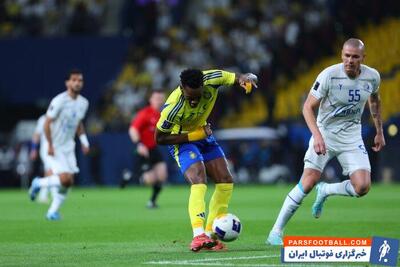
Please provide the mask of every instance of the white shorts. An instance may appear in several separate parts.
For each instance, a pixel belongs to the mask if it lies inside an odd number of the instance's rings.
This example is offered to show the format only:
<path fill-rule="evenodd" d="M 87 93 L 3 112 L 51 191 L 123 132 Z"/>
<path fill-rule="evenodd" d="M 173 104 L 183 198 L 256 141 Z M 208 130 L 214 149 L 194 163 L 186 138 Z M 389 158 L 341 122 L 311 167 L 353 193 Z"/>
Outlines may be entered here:
<path fill-rule="evenodd" d="M 366 170 L 370 172 L 371 170 L 368 154 L 365 148 L 361 135 L 359 140 L 350 144 L 344 144 L 331 139 L 324 136 L 324 139 L 327 151 L 326 155 L 317 155 L 313 147 L 314 139 L 312 136 L 309 142 L 309 146 L 304 158 L 304 168 L 308 168 L 315 169 L 322 172 L 329 160 L 336 156 L 343 170 L 343 175 L 347 176 L 348 175 L 350 176 L 354 171 L 359 170 Z"/>
<path fill-rule="evenodd" d="M 68 173 L 72 173 L 72 174 L 80 172 L 79 171 L 79 169 L 77 165 L 76 157 L 74 151 L 69 151 L 67 152 L 55 149 L 55 153 L 54 156 L 49 156 L 48 155 L 47 160 L 50 166 L 50 168 L 54 174 Z"/>
<path fill-rule="evenodd" d="M 45 173 L 46 172 L 52 169 L 51 168 L 51 167 L 49 159 L 50 156 L 47 153 L 47 151 L 44 151 L 40 150 L 40 158 L 42 162 Z"/>

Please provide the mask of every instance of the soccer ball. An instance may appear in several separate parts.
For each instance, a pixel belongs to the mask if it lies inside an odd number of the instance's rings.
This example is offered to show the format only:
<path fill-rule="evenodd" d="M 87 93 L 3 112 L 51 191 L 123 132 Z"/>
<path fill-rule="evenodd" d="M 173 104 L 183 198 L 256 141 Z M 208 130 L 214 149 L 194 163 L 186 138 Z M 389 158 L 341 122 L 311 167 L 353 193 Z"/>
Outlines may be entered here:
<path fill-rule="evenodd" d="M 230 242 L 236 240 L 238 237 L 242 229 L 242 226 L 240 221 L 237 216 L 229 213 L 228 214 L 224 214 L 219 216 L 214 220 L 212 228 L 214 233 L 218 238 L 219 239 L 226 242 Z"/>

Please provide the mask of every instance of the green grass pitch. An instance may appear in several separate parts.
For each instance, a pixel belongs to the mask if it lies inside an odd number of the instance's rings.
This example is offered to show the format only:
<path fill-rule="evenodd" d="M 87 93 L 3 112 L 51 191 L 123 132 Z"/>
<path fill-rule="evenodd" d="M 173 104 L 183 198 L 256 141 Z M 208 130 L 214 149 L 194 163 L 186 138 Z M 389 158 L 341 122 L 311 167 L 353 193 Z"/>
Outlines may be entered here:
<path fill-rule="evenodd" d="M 122 190 L 115 188 L 73 188 L 61 211 L 63 219 L 57 222 L 46 221 L 44 218 L 48 205 L 29 202 L 27 192 L 18 190 L 0 190 L 0 266 L 179 266 L 280 266 L 280 248 L 264 245 L 265 238 L 273 223 L 284 199 L 291 186 L 252 186 L 236 185 L 230 206 L 230 211 L 239 217 L 243 225 L 243 232 L 238 240 L 228 244 L 228 252 L 205 252 L 193 253 L 189 251 L 188 245 L 192 237 L 187 210 L 188 186 L 167 186 L 160 196 L 160 209 L 150 210 L 144 208 L 150 193 L 150 188 L 132 187 Z M 286 234 L 293 235 L 355 237 L 383 236 L 400 239 L 400 185 L 373 185 L 369 194 L 364 198 L 332 197 L 327 201 L 322 217 L 317 220 L 311 217 L 311 206 L 315 196 L 314 191 L 306 199 L 287 227 Z M 208 200 L 214 188 L 210 185 L 207 194 Z M 343 266 L 343 263 L 334 266 Z"/>

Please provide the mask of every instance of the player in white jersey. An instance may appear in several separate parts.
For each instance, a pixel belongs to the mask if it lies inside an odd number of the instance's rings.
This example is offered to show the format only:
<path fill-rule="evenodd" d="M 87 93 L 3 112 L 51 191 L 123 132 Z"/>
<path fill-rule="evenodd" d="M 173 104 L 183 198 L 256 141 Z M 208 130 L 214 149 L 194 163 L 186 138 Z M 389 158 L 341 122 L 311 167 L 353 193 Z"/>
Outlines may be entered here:
<path fill-rule="evenodd" d="M 46 216 L 50 220 L 59 220 L 60 216 L 58 211 L 65 199 L 68 189 L 73 183 L 74 174 L 79 172 L 76 161 L 75 150 L 75 134 L 79 135 L 83 153 L 86 154 L 89 152 L 89 144 L 82 121 L 87 111 L 89 103 L 87 99 L 79 94 L 83 86 L 83 76 L 81 72 L 77 70 L 72 70 L 67 77 L 65 82 L 67 90 L 53 98 L 47 111 L 44 125 L 44 129 L 48 147 L 48 158 L 53 175 L 48 176 L 40 179 L 38 177 L 33 180 L 29 192 L 31 200 L 35 199 L 41 187 L 58 187 L 59 189 L 51 204 Z"/>
<path fill-rule="evenodd" d="M 43 115 L 38 118 L 31 142 L 31 146 L 30 157 L 32 161 L 36 160 L 39 154 L 43 167 L 45 177 L 53 174 L 51 170 L 47 152 L 48 149 L 47 142 L 44 131 L 44 125 L 46 117 L 47 116 Z M 36 200 L 41 203 L 48 203 L 48 197 L 49 187 L 42 187 Z M 51 187 L 52 195 L 56 194 L 53 189 L 58 189 L 55 187 Z M 39 153 L 37 152 L 39 148 Z"/>
<path fill-rule="evenodd" d="M 304 104 L 303 113 L 306 123 L 312 134 L 304 160 L 304 170 L 300 181 L 287 195 L 277 219 L 265 242 L 272 245 L 282 245 L 283 229 L 300 205 L 302 201 L 317 183 L 317 196 L 312 208 L 312 214 L 316 219 L 321 216 L 323 204 L 329 196 L 336 195 L 360 197 L 368 193 L 371 184 L 369 159 L 361 135 L 361 115 L 368 100 L 370 109 L 376 130 L 373 151 L 378 152 L 386 145 L 383 133 L 381 115 L 381 107 L 379 94 L 380 76 L 376 70 L 361 64 L 365 56 L 365 48 L 363 42 L 358 39 L 351 38 L 344 43 L 342 51 L 342 63 L 331 66 L 322 71 L 317 78 Z M 350 179 L 337 183 L 327 184 L 319 181 L 323 170 L 328 161 L 334 157 L 337 158 L 342 167 L 344 175 L 348 175 Z M 314 112 L 319 106 L 317 118 L 315 118 Z"/>

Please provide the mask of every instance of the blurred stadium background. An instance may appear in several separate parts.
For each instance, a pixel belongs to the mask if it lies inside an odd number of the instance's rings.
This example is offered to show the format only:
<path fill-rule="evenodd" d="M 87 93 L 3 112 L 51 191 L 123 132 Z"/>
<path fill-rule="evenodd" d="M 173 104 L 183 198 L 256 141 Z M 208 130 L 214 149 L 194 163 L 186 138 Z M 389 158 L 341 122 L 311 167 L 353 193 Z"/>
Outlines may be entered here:
<path fill-rule="evenodd" d="M 400 136 L 398 132 L 400 125 L 400 4 L 398 0 L 201 0 L 0 0 L 0 266 L 136 266 L 183 265 L 277 266 L 280 262 L 280 247 L 265 246 L 264 240 L 278 213 L 285 195 L 299 178 L 303 167 L 303 158 L 310 134 L 301 115 L 302 104 L 318 73 L 327 66 L 340 61 L 341 44 L 349 37 L 360 37 L 367 46 L 366 64 L 380 70 L 384 125 L 387 146 L 378 154 L 370 150 L 375 132 L 367 110 L 363 118 L 363 133 L 372 165 L 373 190 L 362 199 L 334 198 L 329 201 L 327 211 L 319 221 L 310 218 L 310 208 L 316 193 L 311 193 L 286 230 L 288 235 L 365 237 L 375 235 L 399 238 L 400 203 L 399 186 L 392 184 L 400 181 Z M 222 89 L 210 120 L 230 162 L 236 182 L 244 185 L 236 186 L 230 209 L 244 223 L 240 240 L 229 244 L 229 251 L 218 255 L 189 252 L 187 247 L 191 232 L 186 212 L 188 187 L 175 185 L 186 183 L 176 166 L 164 150 L 169 169 L 169 185 L 160 196 L 160 209 L 154 212 L 144 208 L 149 191 L 139 186 L 134 145 L 129 141 L 128 128 L 130 120 L 145 103 L 146 96 L 152 89 L 161 88 L 169 91 L 177 87 L 180 71 L 187 67 L 224 69 L 258 74 L 260 88 L 245 96 L 239 88 Z M 29 161 L 30 140 L 37 118 L 45 112 L 51 98 L 65 89 L 64 76 L 71 68 L 80 68 L 84 72 L 85 84 L 82 94 L 90 100 L 90 108 L 85 122 L 92 150 L 86 157 L 77 149 L 80 172 L 75 179 L 77 186 L 62 209 L 65 219 L 57 223 L 45 221 L 44 216 L 47 206 L 31 204 L 25 190 L 33 177 L 42 173 L 40 163 Z M 342 179 L 338 162 L 333 162 L 326 168 L 324 179 L 332 182 Z M 134 178 L 130 187 L 122 191 L 116 188 L 123 176 L 132 174 Z M 213 191 L 209 187 L 207 199 Z"/>
<path fill-rule="evenodd" d="M 379 155 L 369 150 L 373 182 L 400 182 L 400 167 L 398 155 L 400 148 L 400 42 L 400 3 L 395 0 L 334 0 L 272 1 L 212 0 L 196 1 L 168 0 L 163 1 L 139 0 L 1 0 L 0 8 L 0 187 L 26 187 L 34 176 L 41 173 L 39 162 L 29 162 L 29 143 L 37 117 L 45 112 L 51 98 L 64 90 L 64 75 L 75 66 L 84 72 L 85 86 L 82 94 L 90 100 L 90 110 L 85 122 L 92 150 L 88 157 L 84 157 L 77 150 L 81 172 L 75 179 L 78 186 L 117 185 L 123 175 L 131 172 L 138 183 L 133 144 L 129 141 L 128 128 L 130 120 L 145 103 L 146 96 L 152 89 L 161 88 L 169 91 L 177 87 L 180 70 L 189 67 L 205 69 L 216 68 L 255 73 L 259 76 L 259 88 L 249 97 L 243 97 L 243 92 L 235 88 L 222 90 L 210 120 L 231 164 L 237 183 L 267 183 L 296 182 L 301 175 L 304 155 L 310 134 L 301 115 L 302 103 L 318 73 L 327 66 L 340 61 L 339 53 L 344 39 L 356 36 L 365 42 L 367 49 L 366 63 L 380 71 L 382 79 L 381 88 L 384 124 L 387 146 Z M 365 112 L 363 134 L 369 149 L 375 133 L 368 112 Z M 185 183 L 175 164 L 165 152 L 169 164 L 170 184 Z M 342 178 L 338 163 L 332 162 L 323 174 L 331 182 Z"/>

